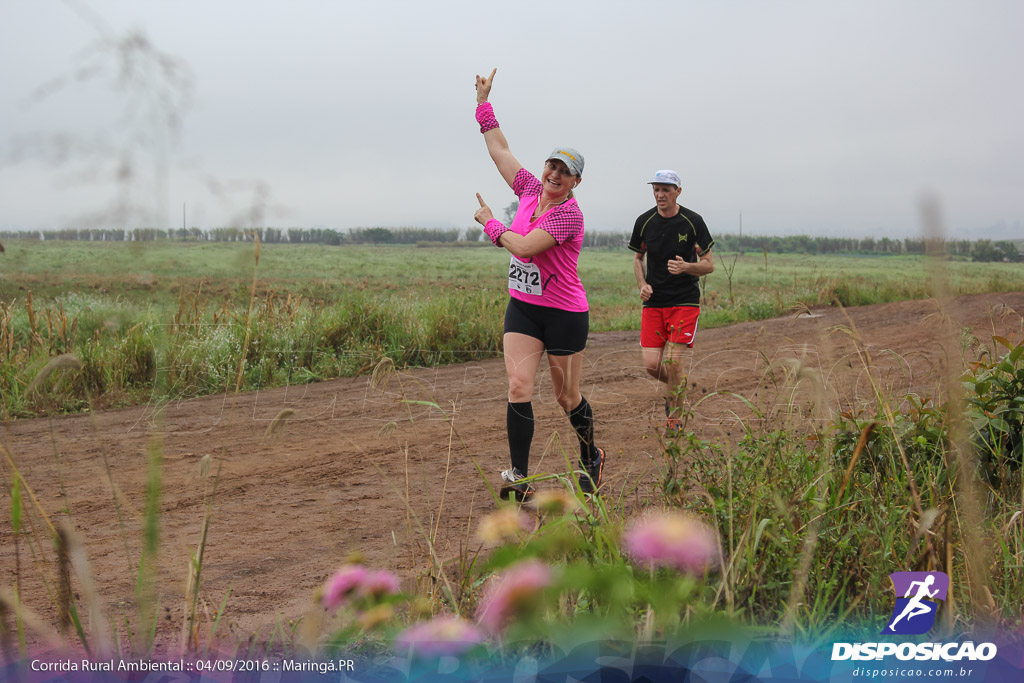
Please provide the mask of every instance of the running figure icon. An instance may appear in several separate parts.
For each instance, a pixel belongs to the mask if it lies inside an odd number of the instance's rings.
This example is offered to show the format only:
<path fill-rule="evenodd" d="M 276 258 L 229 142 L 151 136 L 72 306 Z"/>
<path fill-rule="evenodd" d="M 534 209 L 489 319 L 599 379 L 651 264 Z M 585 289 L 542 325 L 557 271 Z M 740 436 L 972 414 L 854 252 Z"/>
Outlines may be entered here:
<path fill-rule="evenodd" d="M 889 624 L 888 629 L 893 632 L 897 622 L 906 617 L 908 621 L 912 618 L 933 612 L 933 606 L 923 603 L 924 598 L 933 598 L 941 591 L 937 588 L 933 591 L 928 590 L 935 582 L 935 576 L 930 574 L 922 581 L 912 581 L 903 597 L 909 599 L 901 613 Z M 911 598 L 911 594 L 917 585 L 917 593 Z"/>

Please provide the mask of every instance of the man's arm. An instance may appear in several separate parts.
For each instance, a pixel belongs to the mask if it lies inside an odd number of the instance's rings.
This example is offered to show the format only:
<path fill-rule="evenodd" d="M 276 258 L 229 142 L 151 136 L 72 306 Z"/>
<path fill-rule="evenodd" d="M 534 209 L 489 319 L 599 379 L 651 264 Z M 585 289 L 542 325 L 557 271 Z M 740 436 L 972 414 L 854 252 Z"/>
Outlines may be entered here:
<path fill-rule="evenodd" d="M 645 252 L 636 252 L 634 260 L 634 271 L 641 299 L 645 301 L 649 300 L 653 293 L 653 289 L 646 281 L 645 256 Z"/>
<path fill-rule="evenodd" d="M 680 256 L 668 261 L 668 269 L 671 275 L 686 274 L 700 277 L 714 272 L 714 266 L 713 257 L 711 251 L 706 251 L 700 255 L 697 262 L 693 263 L 687 262 Z"/>

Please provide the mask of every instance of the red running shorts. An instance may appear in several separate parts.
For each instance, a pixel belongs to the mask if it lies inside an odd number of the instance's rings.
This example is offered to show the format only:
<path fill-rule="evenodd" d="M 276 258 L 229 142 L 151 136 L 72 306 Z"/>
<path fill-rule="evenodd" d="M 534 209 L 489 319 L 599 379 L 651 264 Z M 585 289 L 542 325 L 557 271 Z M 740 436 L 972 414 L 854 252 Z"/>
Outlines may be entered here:
<path fill-rule="evenodd" d="M 646 307 L 642 308 L 641 331 L 641 346 L 645 348 L 662 348 L 669 342 L 693 347 L 700 309 L 698 306 L 678 306 L 664 308 Z"/>

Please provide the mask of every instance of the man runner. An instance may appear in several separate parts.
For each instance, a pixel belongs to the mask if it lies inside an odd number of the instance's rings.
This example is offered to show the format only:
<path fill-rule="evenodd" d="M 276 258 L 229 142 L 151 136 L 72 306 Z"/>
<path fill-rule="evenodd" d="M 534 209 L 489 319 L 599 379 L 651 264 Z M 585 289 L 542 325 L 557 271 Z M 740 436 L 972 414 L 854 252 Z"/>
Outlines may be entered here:
<path fill-rule="evenodd" d="M 629 246 L 635 253 L 634 272 L 642 301 L 641 340 L 643 362 L 649 375 L 666 385 L 665 412 L 669 431 L 678 428 L 682 397 L 689 368 L 700 309 L 699 277 L 713 272 L 714 264 L 711 250 L 714 243 L 702 216 L 676 203 L 682 189 L 678 174 L 671 170 L 660 170 L 648 184 L 652 185 L 656 206 L 640 215 L 635 223 Z"/>

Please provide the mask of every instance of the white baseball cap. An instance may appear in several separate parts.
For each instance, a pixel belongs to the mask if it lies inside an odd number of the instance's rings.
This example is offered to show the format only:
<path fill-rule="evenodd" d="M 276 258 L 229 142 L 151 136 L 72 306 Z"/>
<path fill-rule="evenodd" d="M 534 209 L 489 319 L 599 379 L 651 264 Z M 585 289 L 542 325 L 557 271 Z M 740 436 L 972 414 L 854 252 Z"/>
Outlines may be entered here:
<path fill-rule="evenodd" d="M 681 182 L 679 176 L 674 170 L 660 170 L 656 172 L 653 179 L 647 184 L 668 184 L 678 186 L 681 190 Z"/>

